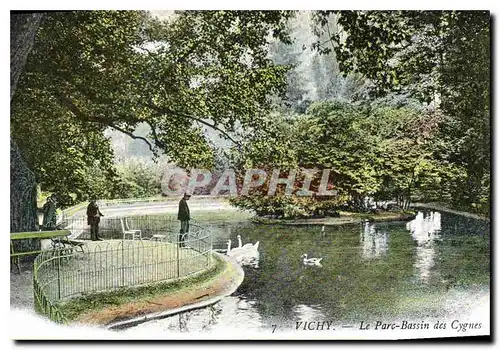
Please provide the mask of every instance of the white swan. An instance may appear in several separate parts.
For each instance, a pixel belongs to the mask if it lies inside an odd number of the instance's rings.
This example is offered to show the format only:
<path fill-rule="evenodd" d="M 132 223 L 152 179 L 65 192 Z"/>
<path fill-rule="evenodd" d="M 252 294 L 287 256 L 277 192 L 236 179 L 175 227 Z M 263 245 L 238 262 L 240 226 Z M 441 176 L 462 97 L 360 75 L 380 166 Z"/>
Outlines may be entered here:
<path fill-rule="evenodd" d="M 252 243 L 248 243 L 244 245 L 242 245 L 241 235 L 238 234 L 237 237 L 239 245 L 239 248 L 246 248 L 253 247 L 253 244 Z"/>
<path fill-rule="evenodd" d="M 231 242 L 232 242 L 229 238 L 228 242 L 227 253 L 225 253 L 229 256 L 234 256 L 232 257 L 239 256 L 245 254 L 246 250 L 238 247 L 234 248 L 231 249 Z"/>
<path fill-rule="evenodd" d="M 254 249 L 258 249 L 260 242 L 261 241 L 257 241 L 255 244 L 249 243 L 242 245 L 241 235 L 237 235 L 238 240 L 239 244 L 239 248 L 249 249 L 253 248 Z"/>
<path fill-rule="evenodd" d="M 308 259 L 307 254 L 303 254 L 301 257 L 304 265 L 315 266 L 322 266 L 321 263 L 321 262 L 323 258 L 309 258 Z"/>
<path fill-rule="evenodd" d="M 236 262 L 241 265 L 254 266 L 252 267 L 258 268 L 259 258 L 260 260 L 260 254 L 257 249 L 251 248 L 244 249 L 239 247 L 231 249 L 231 241 L 229 238 L 228 243 L 227 255 Z"/>

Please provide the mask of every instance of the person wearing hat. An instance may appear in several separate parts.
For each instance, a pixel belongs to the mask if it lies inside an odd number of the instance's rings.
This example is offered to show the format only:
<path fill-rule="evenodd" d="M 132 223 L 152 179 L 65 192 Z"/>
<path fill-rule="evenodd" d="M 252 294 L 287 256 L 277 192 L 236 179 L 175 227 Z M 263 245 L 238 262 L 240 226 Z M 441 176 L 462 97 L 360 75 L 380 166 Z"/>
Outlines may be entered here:
<path fill-rule="evenodd" d="M 47 201 L 43 206 L 42 211 L 43 209 L 43 222 L 42 224 L 43 230 L 55 230 L 56 228 L 56 222 L 57 220 L 56 215 L 57 199 L 55 194 L 52 194 L 47 200 Z"/>
<path fill-rule="evenodd" d="M 91 240 L 96 241 L 101 240 L 103 239 L 98 238 L 100 217 L 104 216 L 100 211 L 95 199 L 96 198 L 92 198 L 87 208 L 87 222 L 91 227 Z"/>
<path fill-rule="evenodd" d="M 189 228 L 190 212 L 187 202 L 192 195 L 185 193 L 183 197 L 179 203 L 178 218 L 181 222 L 181 226 L 179 236 L 179 242 L 181 247 L 185 247 L 185 243 L 187 236 L 189 232 Z"/>

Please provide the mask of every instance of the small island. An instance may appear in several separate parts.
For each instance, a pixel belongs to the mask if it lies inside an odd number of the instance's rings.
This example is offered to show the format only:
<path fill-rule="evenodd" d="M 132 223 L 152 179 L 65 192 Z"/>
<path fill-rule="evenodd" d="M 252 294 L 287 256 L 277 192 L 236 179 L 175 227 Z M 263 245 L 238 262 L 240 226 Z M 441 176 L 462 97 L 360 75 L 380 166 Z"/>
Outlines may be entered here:
<path fill-rule="evenodd" d="M 341 211 L 338 216 L 334 217 L 310 218 L 286 219 L 281 219 L 262 217 L 257 216 L 251 219 L 253 222 L 261 224 L 271 224 L 294 225 L 317 225 L 330 226 L 368 222 L 408 221 L 414 219 L 416 214 L 412 211 L 379 211 L 372 213 L 346 212 Z"/>

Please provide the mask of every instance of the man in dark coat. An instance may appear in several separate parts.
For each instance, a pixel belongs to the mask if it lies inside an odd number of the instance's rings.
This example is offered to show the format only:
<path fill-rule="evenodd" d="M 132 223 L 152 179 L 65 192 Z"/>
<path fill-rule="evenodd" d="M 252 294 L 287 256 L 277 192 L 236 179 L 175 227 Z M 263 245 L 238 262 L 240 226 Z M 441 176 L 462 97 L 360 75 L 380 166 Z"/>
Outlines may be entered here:
<path fill-rule="evenodd" d="M 98 236 L 100 217 L 104 216 L 100 211 L 95 199 L 91 199 L 91 200 L 87 208 L 87 222 L 91 227 L 91 239 L 94 241 L 101 240 Z"/>
<path fill-rule="evenodd" d="M 43 230 L 55 230 L 56 226 L 56 210 L 57 202 L 56 197 L 53 193 L 47 200 L 47 201 L 43 206 L 42 211 L 43 209 L 43 220 L 42 227 L 43 225 Z"/>
<path fill-rule="evenodd" d="M 184 194 L 183 198 L 180 200 L 179 205 L 178 218 L 181 222 L 181 226 L 179 236 L 180 247 L 185 247 L 185 243 L 184 242 L 186 241 L 189 230 L 190 211 L 186 201 L 192 196 L 188 194 Z"/>

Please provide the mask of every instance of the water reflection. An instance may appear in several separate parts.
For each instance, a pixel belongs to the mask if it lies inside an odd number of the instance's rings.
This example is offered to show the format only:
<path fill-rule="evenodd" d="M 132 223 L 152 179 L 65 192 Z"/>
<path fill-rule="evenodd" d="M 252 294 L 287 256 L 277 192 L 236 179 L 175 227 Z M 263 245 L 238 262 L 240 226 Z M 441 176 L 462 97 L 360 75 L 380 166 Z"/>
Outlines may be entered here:
<path fill-rule="evenodd" d="M 414 220 L 411 221 L 406 224 L 406 228 L 410 231 L 414 239 L 420 244 L 424 244 L 438 237 L 441 230 L 441 213 L 437 212 L 430 212 L 428 213 L 418 212 Z"/>
<path fill-rule="evenodd" d="M 411 221 L 406 224 L 406 228 L 410 231 L 413 238 L 417 243 L 415 267 L 418 269 L 420 281 L 429 282 L 435 262 L 436 255 L 434 239 L 439 238 L 441 230 L 441 213 L 437 212 L 432 212 L 428 213 L 418 212 L 414 220 Z"/>
<path fill-rule="evenodd" d="M 321 311 L 319 306 L 310 306 L 302 304 L 301 304 L 294 307 L 293 311 L 296 315 L 297 322 L 298 321 L 303 321 L 305 322 L 322 320 L 326 319 L 326 317 L 322 311 Z"/>
<path fill-rule="evenodd" d="M 263 324 L 262 319 L 255 306 L 255 300 L 250 300 L 246 299 L 241 296 L 229 296 L 215 304 L 205 308 L 183 313 L 162 319 L 146 322 L 135 327 L 138 329 L 144 328 L 149 330 L 153 329 L 162 332 L 193 332 L 210 331 L 216 329 L 222 329 L 229 328 L 234 329 L 243 328 L 246 330 L 253 329 L 257 330 L 261 328 Z"/>
<path fill-rule="evenodd" d="M 364 222 L 360 237 L 360 241 L 363 249 L 362 252 L 363 258 L 369 259 L 381 256 L 386 254 L 388 249 L 388 245 L 387 232 L 377 228 L 375 224 L 368 222 Z"/>
<path fill-rule="evenodd" d="M 239 265 L 255 268 L 253 269 L 258 269 L 259 267 L 260 255 L 258 251 L 255 253 L 257 254 L 244 256 L 241 260 L 237 261 L 241 264 Z"/>
<path fill-rule="evenodd" d="M 226 248 L 228 238 L 235 242 L 240 234 L 244 243 L 260 241 L 258 267 L 244 266 L 245 276 L 243 283 L 234 294 L 212 306 L 136 326 L 166 332 L 216 332 L 239 328 L 241 332 L 262 331 L 269 332 L 271 325 L 280 325 L 281 329 L 295 326 L 295 321 L 311 321 L 327 319 L 356 321 L 372 317 L 385 317 L 389 315 L 418 316 L 425 312 L 441 315 L 441 300 L 448 294 L 438 276 L 450 281 L 450 285 L 460 284 L 467 298 L 453 296 L 453 310 L 461 310 L 465 299 L 475 300 L 474 291 L 470 286 L 480 286 L 489 292 L 489 241 L 483 238 L 489 227 L 477 221 L 456 219 L 459 224 L 455 228 L 455 216 L 433 212 L 421 212 L 409 223 L 368 223 L 331 227 L 324 230 L 317 226 L 292 227 L 283 225 L 259 225 L 247 222 L 213 225 L 214 248 Z M 300 256 L 305 253 L 314 257 L 324 257 L 323 268 L 303 266 Z M 424 282 L 416 284 L 415 279 Z"/>

